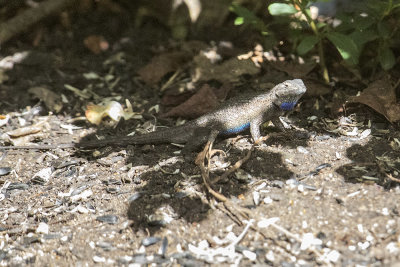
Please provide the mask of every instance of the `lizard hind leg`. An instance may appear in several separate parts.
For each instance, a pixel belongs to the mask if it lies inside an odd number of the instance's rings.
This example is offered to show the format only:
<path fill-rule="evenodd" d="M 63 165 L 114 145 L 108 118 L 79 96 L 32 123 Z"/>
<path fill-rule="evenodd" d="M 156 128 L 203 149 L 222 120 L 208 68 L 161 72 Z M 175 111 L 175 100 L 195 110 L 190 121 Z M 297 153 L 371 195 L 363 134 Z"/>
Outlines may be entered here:
<path fill-rule="evenodd" d="M 208 128 L 204 127 L 200 127 L 200 128 L 194 130 L 193 135 L 188 139 L 186 144 L 182 151 L 183 154 L 189 154 L 189 153 L 197 150 L 204 144 L 212 138 L 215 140 L 215 139 L 218 134 L 219 133 L 213 134 L 216 136 L 212 137 L 212 134 L 213 131 Z"/>

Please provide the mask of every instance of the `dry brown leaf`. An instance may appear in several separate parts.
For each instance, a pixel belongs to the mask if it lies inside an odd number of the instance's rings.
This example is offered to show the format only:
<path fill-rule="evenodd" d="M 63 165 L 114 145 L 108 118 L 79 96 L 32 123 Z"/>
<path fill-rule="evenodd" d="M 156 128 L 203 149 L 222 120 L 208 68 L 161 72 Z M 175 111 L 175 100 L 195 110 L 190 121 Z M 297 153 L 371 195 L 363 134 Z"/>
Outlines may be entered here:
<path fill-rule="evenodd" d="M 163 115 L 163 117 L 177 117 L 192 118 L 196 118 L 204 114 L 213 110 L 218 106 L 219 102 L 213 90 L 210 86 L 206 84 L 195 94 L 186 101 Z"/>
<path fill-rule="evenodd" d="M 166 106 L 173 107 L 179 105 L 184 102 L 192 96 L 193 96 L 194 92 L 190 91 L 180 92 L 179 88 L 175 88 L 173 89 L 167 90 L 163 96 L 160 102 L 162 106 Z M 232 84 L 227 82 L 218 88 L 213 88 L 213 91 L 219 101 L 221 101 L 225 100 L 228 94 L 232 88 Z"/>
<path fill-rule="evenodd" d="M 176 90 L 169 90 L 165 92 L 165 93 L 162 97 L 161 101 L 160 102 L 162 106 L 167 106 L 171 107 L 176 106 L 184 102 L 188 99 L 193 95 L 193 92 L 191 91 L 186 91 L 182 93 Z"/>
<path fill-rule="evenodd" d="M 195 71 L 196 81 L 201 81 L 216 80 L 222 82 L 235 82 L 239 80 L 240 76 L 247 74 L 252 76 L 259 73 L 261 69 L 255 66 L 251 59 L 244 60 L 240 60 L 236 58 L 232 58 L 227 60 L 220 64 L 212 64 L 209 59 L 202 55 L 197 55 L 194 60 L 196 65 Z"/>
<path fill-rule="evenodd" d="M 48 109 L 57 113 L 60 112 L 63 107 L 61 96 L 48 89 L 44 87 L 39 86 L 37 87 L 33 87 L 28 90 L 28 92 L 32 94 L 36 97 L 43 101 Z"/>
<path fill-rule="evenodd" d="M 378 80 L 369 85 L 359 96 L 351 97 L 348 102 L 355 102 L 364 104 L 370 107 L 387 118 L 391 122 L 395 122 L 400 120 L 400 104 L 397 103 L 396 98 L 396 94 L 395 89 L 390 83 L 389 79 L 385 78 L 385 79 Z"/>
<path fill-rule="evenodd" d="M 232 85 L 231 83 L 227 82 L 220 87 L 215 89 L 214 88 L 214 92 L 217 97 L 219 101 L 221 101 L 225 100 L 228 94 L 231 90 L 233 86 Z"/>
<path fill-rule="evenodd" d="M 305 77 L 308 73 L 312 71 L 316 65 L 316 63 L 314 62 L 309 62 L 304 64 L 300 64 L 293 62 L 277 61 L 270 64 L 277 69 L 285 72 L 291 76 L 295 78 L 300 78 Z"/>
<path fill-rule="evenodd" d="M 84 41 L 84 44 L 91 52 L 95 54 L 99 54 L 104 51 L 108 50 L 109 46 L 109 44 L 105 39 L 103 36 L 95 35 L 90 35 L 92 36 L 88 36 Z"/>
<path fill-rule="evenodd" d="M 16 138 L 20 137 L 37 133 L 43 130 L 43 127 L 37 126 L 31 125 L 33 126 L 28 126 L 19 128 L 14 130 L 8 131 L 7 134 L 11 137 Z"/>
<path fill-rule="evenodd" d="M 46 135 L 47 134 L 43 133 L 44 128 L 46 128 L 50 126 L 43 121 L 34 125 L 23 127 L 13 130 L 7 132 L 2 135 L 1 138 L 13 144 L 14 145 L 24 145 L 34 140 L 39 139 L 43 139 Z"/>
<path fill-rule="evenodd" d="M 35 140 L 43 139 L 48 136 L 42 132 L 37 132 L 39 133 L 34 133 L 27 135 L 15 138 L 12 138 L 4 139 L 11 143 L 15 146 L 31 145 L 29 143 Z"/>
<path fill-rule="evenodd" d="M 307 93 L 305 93 L 309 96 L 319 96 L 328 94 L 332 92 L 332 88 L 326 84 L 322 82 L 317 80 L 307 79 L 303 79 L 307 89 Z"/>
<path fill-rule="evenodd" d="M 144 82 L 150 85 L 154 85 L 160 81 L 167 73 L 175 71 L 188 61 L 190 59 L 190 55 L 185 52 L 172 52 L 153 57 L 149 64 L 148 64 L 139 70 L 138 73 Z"/>

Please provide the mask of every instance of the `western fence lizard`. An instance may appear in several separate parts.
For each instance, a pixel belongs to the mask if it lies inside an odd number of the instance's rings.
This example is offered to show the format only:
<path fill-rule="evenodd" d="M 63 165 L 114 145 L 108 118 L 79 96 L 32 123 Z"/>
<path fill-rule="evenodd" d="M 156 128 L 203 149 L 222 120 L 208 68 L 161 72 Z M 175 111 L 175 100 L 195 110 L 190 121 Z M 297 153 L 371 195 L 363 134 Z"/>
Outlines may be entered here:
<path fill-rule="evenodd" d="M 37 149 L 42 150 L 62 148 L 91 148 L 100 147 L 108 145 L 121 146 L 133 144 L 184 143 L 192 147 L 205 143 L 207 139 L 214 138 L 220 134 L 234 134 L 250 128 L 250 132 L 254 142 L 261 137 L 260 131 L 260 127 L 263 122 L 270 121 L 278 128 L 283 129 L 284 127 L 279 117 L 283 115 L 287 111 L 292 110 L 300 98 L 306 91 L 306 87 L 301 79 L 295 79 L 282 82 L 266 93 L 241 96 L 228 101 L 220 108 L 215 111 L 202 116 L 181 126 L 174 127 L 142 135 L 84 142 L 78 143 L 69 143 L 50 145 L 24 146 L 2 146 L 0 149 Z"/>

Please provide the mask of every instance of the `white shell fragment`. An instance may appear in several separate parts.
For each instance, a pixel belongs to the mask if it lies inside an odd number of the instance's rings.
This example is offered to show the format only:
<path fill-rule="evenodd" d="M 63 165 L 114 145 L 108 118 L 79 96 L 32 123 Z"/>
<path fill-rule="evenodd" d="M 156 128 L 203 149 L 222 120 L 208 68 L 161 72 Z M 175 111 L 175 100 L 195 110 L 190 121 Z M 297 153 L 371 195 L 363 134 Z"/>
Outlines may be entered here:
<path fill-rule="evenodd" d="M 361 133 L 359 138 L 362 139 L 364 139 L 368 137 L 371 133 L 371 129 L 367 129 L 365 130 Z"/>
<path fill-rule="evenodd" d="M 46 183 L 50 180 L 52 172 L 52 168 L 50 167 L 49 167 L 41 170 L 35 174 L 33 176 L 31 180 L 37 183 L 45 184 Z"/>
<path fill-rule="evenodd" d="M 49 225 L 43 222 L 40 222 L 36 230 L 36 233 L 47 234 L 49 233 Z"/>

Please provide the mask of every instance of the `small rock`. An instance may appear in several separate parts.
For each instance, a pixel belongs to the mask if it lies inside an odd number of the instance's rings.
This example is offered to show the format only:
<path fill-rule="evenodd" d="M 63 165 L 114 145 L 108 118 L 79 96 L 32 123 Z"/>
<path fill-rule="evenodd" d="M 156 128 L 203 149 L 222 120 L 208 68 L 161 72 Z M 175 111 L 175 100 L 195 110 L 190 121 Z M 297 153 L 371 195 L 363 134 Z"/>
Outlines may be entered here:
<path fill-rule="evenodd" d="M 116 224 L 118 221 L 118 217 L 115 215 L 102 215 L 104 216 L 99 216 L 95 219 L 98 221 L 110 224 Z"/>
<path fill-rule="evenodd" d="M 141 243 L 143 246 L 147 247 L 152 245 L 155 244 L 161 240 L 161 238 L 157 237 L 150 237 L 143 239 Z"/>
<path fill-rule="evenodd" d="M 309 154 L 309 151 L 305 148 L 301 146 L 298 146 L 297 149 L 298 152 L 304 154 Z"/>
<path fill-rule="evenodd" d="M 0 176 L 3 176 L 8 174 L 13 170 L 9 167 L 3 167 L 1 168 L 0 169 Z"/>
<path fill-rule="evenodd" d="M 93 261 L 96 263 L 103 263 L 107 260 L 103 257 L 97 256 L 93 256 Z"/>
<path fill-rule="evenodd" d="M 244 250 L 243 253 L 243 255 L 249 259 L 249 260 L 254 261 L 255 261 L 257 257 L 256 253 L 253 252 L 248 250 Z"/>
<path fill-rule="evenodd" d="M 142 193 L 138 192 L 136 193 L 135 193 L 128 198 L 128 203 L 130 204 L 138 199 L 142 196 Z"/>
<path fill-rule="evenodd" d="M 25 190 L 29 189 L 30 186 L 28 184 L 22 183 L 10 183 L 8 187 L 7 186 L 7 191 L 16 190 Z"/>
<path fill-rule="evenodd" d="M 253 197 L 253 201 L 256 206 L 258 206 L 260 202 L 260 193 L 256 191 L 252 193 Z"/>

